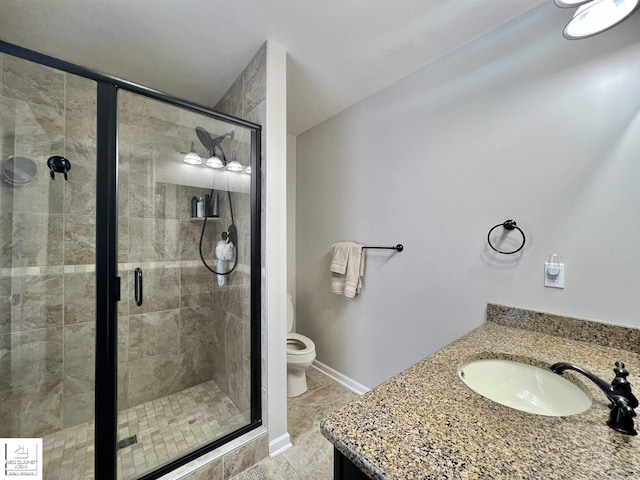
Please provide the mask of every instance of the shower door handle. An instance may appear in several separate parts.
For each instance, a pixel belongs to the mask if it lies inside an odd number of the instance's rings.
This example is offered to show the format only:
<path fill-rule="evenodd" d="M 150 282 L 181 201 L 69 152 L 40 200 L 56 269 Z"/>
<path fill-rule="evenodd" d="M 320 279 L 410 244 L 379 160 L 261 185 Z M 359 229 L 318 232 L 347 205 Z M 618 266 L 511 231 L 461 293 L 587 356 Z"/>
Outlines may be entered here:
<path fill-rule="evenodd" d="M 134 272 L 135 298 L 135 302 L 137 306 L 141 306 L 143 302 L 143 277 L 141 268 L 136 268 Z"/>

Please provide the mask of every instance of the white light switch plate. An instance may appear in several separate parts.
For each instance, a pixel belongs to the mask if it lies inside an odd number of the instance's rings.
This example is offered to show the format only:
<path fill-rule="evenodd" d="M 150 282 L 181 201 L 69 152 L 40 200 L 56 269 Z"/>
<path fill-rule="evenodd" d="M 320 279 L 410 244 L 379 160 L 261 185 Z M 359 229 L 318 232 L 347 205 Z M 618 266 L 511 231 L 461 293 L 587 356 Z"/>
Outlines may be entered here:
<path fill-rule="evenodd" d="M 545 263 L 544 270 L 544 283 L 545 287 L 558 288 L 564 289 L 564 268 L 565 266 L 562 262 L 560 265 L 560 271 L 558 275 L 552 276 L 548 275 L 547 271 L 548 263 Z"/>

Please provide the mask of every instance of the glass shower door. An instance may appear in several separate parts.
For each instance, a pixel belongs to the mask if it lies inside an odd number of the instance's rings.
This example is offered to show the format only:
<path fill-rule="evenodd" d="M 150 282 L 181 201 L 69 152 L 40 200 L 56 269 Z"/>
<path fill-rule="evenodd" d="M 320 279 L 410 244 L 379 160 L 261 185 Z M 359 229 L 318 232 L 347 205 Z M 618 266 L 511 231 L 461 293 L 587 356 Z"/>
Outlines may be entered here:
<path fill-rule="evenodd" d="M 0 354 L 0 438 L 43 438 L 44 479 L 93 479 L 94 439 L 95 250 L 96 146 L 96 82 L 6 54 L 0 54 Z M 72 167 L 64 178 L 65 161 Z"/>
<path fill-rule="evenodd" d="M 180 107 L 120 89 L 118 96 L 118 145 L 119 159 L 118 192 L 118 267 L 122 290 L 118 313 L 119 340 L 118 351 L 118 478 L 135 478 L 169 463 L 250 423 L 251 296 L 250 291 L 250 175 L 243 171 L 250 164 L 251 134 L 249 129 L 232 125 Z M 202 130 L 219 143 L 212 148 L 227 165 L 235 158 L 242 170 L 213 169 L 205 165 L 212 152 L 201 142 Z M 202 165 L 186 164 L 183 159 L 192 149 L 200 154 Z M 196 205 L 208 197 L 212 199 L 207 205 Z"/>

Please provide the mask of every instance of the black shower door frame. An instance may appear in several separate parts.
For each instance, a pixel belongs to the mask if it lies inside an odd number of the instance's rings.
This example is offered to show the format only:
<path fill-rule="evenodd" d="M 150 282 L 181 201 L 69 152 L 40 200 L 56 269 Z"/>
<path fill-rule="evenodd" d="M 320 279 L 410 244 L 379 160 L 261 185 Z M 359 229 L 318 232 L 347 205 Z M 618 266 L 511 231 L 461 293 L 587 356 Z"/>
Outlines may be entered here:
<path fill-rule="evenodd" d="M 191 452 L 142 476 L 137 480 L 150 480 L 158 478 L 193 460 L 262 425 L 261 390 L 261 337 L 260 333 L 261 275 L 260 215 L 261 183 L 261 126 L 127 81 L 99 73 L 83 67 L 0 40 L 0 52 L 86 78 L 97 82 L 96 198 L 96 319 L 95 374 L 95 450 L 94 473 L 96 480 L 117 480 L 117 343 L 117 306 L 120 299 L 120 279 L 117 268 L 118 212 L 118 153 L 117 104 L 118 90 L 122 89 L 176 106 L 188 109 L 215 119 L 250 129 L 252 142 L 251 161 L 251 346 L 251 411 L 249 424 Z"/>

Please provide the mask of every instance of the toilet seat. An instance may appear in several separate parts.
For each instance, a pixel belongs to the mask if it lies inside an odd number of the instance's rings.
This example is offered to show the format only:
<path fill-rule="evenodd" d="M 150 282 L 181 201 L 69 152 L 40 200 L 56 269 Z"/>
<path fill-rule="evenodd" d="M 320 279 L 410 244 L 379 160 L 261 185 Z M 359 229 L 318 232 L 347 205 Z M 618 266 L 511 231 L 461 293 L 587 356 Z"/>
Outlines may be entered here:
<path fill-rule="evenodd" d="M 289 333 L 287 336 L 287 355 L 300 356 L 307 355 L 315 351 L 315 345 L 313 341 L 307 337 L 296 333 Z"/>

